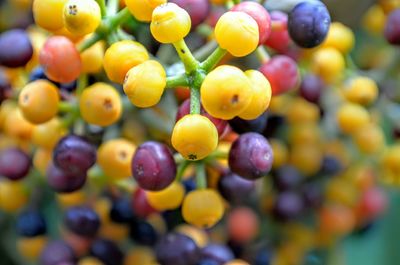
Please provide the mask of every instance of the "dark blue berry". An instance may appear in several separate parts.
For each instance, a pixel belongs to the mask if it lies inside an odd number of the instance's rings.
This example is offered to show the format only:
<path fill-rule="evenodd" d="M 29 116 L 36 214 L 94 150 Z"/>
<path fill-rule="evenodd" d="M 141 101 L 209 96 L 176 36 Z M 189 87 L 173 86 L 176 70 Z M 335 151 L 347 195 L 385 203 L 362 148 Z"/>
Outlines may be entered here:
<path fill-rule="evenodd" d="M 26 237 L 33 237 L 45 234 L 47 230 L 46 223 L 46 222 L 43 216 L 37 211 L 30 210 L 28 211 L 23 212 L 18 216 L 16 224 L 17 233 L 21 236 Z"/>

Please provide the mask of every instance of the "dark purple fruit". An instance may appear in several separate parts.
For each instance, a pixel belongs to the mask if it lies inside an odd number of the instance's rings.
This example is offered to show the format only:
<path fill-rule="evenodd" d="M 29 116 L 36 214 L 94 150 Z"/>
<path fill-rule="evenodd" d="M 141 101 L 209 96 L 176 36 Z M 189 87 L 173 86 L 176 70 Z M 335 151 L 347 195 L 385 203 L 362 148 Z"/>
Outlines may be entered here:
<path fill-rule="evenodd" d="M 153 246 L 157 242 L 158 236 L 158 235 L 154 227 L 149 223 L 145 221 L 141 220 L 136 220 L 131 223 L 130 228 L 130 237 L 136 242 L 142 245 Z"/>
<path fill-rule="evenodd" d="M 323 42 L 326 37 L 330 27 L 331 20 L 329 12 L 325 4 L 319 1 L 308 1 L 297 4 L 289 14 L 288 19 L 288 31 L 291 38 L 298 46 L 305 48 L 312 48 L 317 46 Z"/>
<path fill-rule="evenodd" d="M 322 80 L 319 76 L 312 74 L 307 74 L 307 75 L 303 77 L 299 90 L 301 96 L 308 101 L 315 104 L 318 104 L 322 91 L 324 87 L 324 84 Z"/>
<path fill-rule="evenodd" d="M 49 186 L 57 192 L 64 193 L 74 192 L 79 189 L 85 184 L 86 180 L 86 173 L 80 173 L 82 172 L 75 173 L 67 172 L 57 167 L 51 162 L 47 170 L 47 178 Z"/>
<path fill-rule="evenodd" d="M 158 262 L 164 265 L 196 265 L 199 260 L 201 255 L 200 250 L 193 240 L 188 236 L 173 232 L 166 235 L 160 239 L 155 248 L 156 255 Z"/>
<path fill-rule="evenodd" d="M 228 173 L 223 174 L 220 179 L 218 184 L 218 188 L 222 196 L 228 201 L 234 203 L 239 203 L 244 201 L 254 192 L 255 186 L 254 181 L 245 179 L 231 172 L 226 172 Z"/>
<path fill-rule="evenodd" d="M 53 160 L 55 165 L 61 169 L 67 172 L 76 173 L 86 173 L 88 169 L 94 165 L 96 161 L 96 150 L 95 146 L 91 144 L 85 139 L 79 136 L 75 135 L 67 135 L 60 140 L 54 149 L 53 154 Z"/>
<path fill-rule="evenodd" d="M 98 259 L 106 265 L 119 265 L 123 264 L 123 261 L 124 257 L 123 253 L 117 245 L 112 241 L 105 239 L 96 239 L 98 240 L 94 241 L 91 247 L 90 251 L 91 255 L 92 255 Z"/>
<path fill-rule="evenodd" d="M 45 234 L 47 230 L 46 222 L 44 218 L 40 213 L 40 212 L 32 210 L 27 211 L 23 212 L 17 217 L 16 225 L 16 229 L 19 236 L 26 237 L 33 237 Z"/>
<path fill-rule="evenodd" d="M 283 191 L 290 190 L 297 188 L 301 183 L 303 178 L 299 171 L 294 167 L 289 165 L 284 165 L 276 170 L 274 176 L 273 174 L 273 179 L 274 185 L 279 191 Z"/>
<path fill-rule="evenodd" d="M 256 133 L 244 133 L 233 143 L 229 153 L 229 166 L 232 172 L 233 172 L 240 176 L 250 180 L 254 180 L 263 177 L 267 175 L 271 169 L 273 161 L 273 156 L 272 149 L 268 142 L 266 138 L 260 134 Z"/>
<path fill-rule="evenodd" d="M 100 226 L 100 220 L 98 214 L 91 208 L 87 206 L 76 206 L 68 209 L 64 216 L 64 223 L 67 228 L 72 232 L 78 235 L 86 237 L 94 237 L 96 234 Z"/>
<path fill-rule="evenodd" d="M 60 241 L 53 241 L 48 244 L 44 249 L 42 252 L 40 259 L 40 264 L 43 265 L 49 265 L 72 264 L 76 264 L 77 259 L 75 254 L 72 248 L 64 242 L 59 240 Z"/>
<path fill-rule="evenodd" d="M 215 244 L 211 243 L 213 244 L 209 244 L 202 249 L 201 254 L 202 259 L 212 260 L 212 261 L 216 262 L 217 265 L 222 265 L 234 259 L 235 258 L 233 253 L 227 246 L 219 244 Z"/>
<path fill-rule="evenodd" d="M 233 119 L 229 121 L 229 124 L 233 130 L 234 131 L 240 134 L 248 132 L 253 132 L 262 133 L 266 127 L 268 118 L 267 112 L 265 112 L 257 118 L 253 120 L 247 120 L 236 117 Z"/>
<path fill-rule="evenodd" d="M 390 44 L 396 45 L 400 45 L 400 9 L 396 9 L 389 14 L 386 20 L 386 23 L 384 31 L 384 35 L 387 40 Z"/>
<path fill-rule="evenodd" d="M 0 175 L 5 177 L 11 180 L 19 180 L 25 177 L 28 173 L 30 169 L 31 163 L 31 159 L 26 153 L 19 149 L 15 148 L 8 148 L 1 151 L 0 156 Z"/>
<path fill-rule="evenodd" d="M 305 207 L 313 209 L 321 207 L 323 202 L 323 191 L 321 186 L 317 184 L 311 183 L 307 183 L 302 186 L 301 191 L 303 199 L 304 205 Z"/>
<path fill-rule="evenodd" d="M 7 67 L 14 68 L 25 66 L 31 58 L 33 54 L 33 50 L 28 34 L 23 30 L 17 29 L 13 29 L 8 31 L 4 32 L 0 35 L 0 64 Z"/>
<path fill-rule="evenodd" d="M 11 84 L 8 78 L 4 72 L 5 71 L 0 70 L 0 104 L 6 99 L 10 96 L 11 92 L 12 89 Z"/>
<path fill-rule="evenodd" d="M 200 24 L 205 21 L 206 17 L 207 18 L 210 11 L 210 4 L 208 0 L 171 0 L 170 2 L 177 4 L 179 6 L 187 11 L 190 16 L 191 19 L 192 29 L 196 27 Z"/>
<path fill-rule="evenodd" d="M 304 206 L 302 197 L 297 193 L 289 191 L 288 191 L 278 194 L 275 202 L 273 208 L 273 213 L 275 218 L 282 221 L 287 221 L 292 220 L 298 217 L 299 217 L 303 210 Z"/>
<path fill-rule="evenodd" d="M 140 146 L 135 153 L 132 162 L 132 172 L 135 179 L 140 187 L 146 190 L 157 191 L 164 189 L 174 181 L 176 174 L 176 164 L 170 149 L 166 145 L 152 141 L 148 141 Z"/>
<path fill-rule="evenodd" d="M 130 222 L 134 219 L 134 214 L 132 208 L 131 201 L 125 198 L 121 198 L 113 201 L 112 206 L 110 212 L 110 218 L 113 222 L 120 223 L 124 223 L 126 224 Z"/>

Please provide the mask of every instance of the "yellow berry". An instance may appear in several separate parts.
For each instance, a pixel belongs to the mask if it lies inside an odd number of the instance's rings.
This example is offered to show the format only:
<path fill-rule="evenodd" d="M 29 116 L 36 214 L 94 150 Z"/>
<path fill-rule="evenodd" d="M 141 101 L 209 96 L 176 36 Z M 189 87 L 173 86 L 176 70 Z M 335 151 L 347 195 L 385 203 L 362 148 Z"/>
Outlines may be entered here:
<path fill-rule="evenodd" d="M 173 147 L 185 158 L 189 160 L 199 160 L 204 158 L 217 148 L 218 140 L 218 132 L 215 126 L 208 118 L 198 114 L 189 114 L 180 119 L 175 125 L 172 133 L 171 140 Z"/>
<path fill-rule="evenodd" d="M 21 140 L 30 140 L 32 136 L 34 125 L 26 120 L 19 109 L 17 108 L 13 110 L 12 110 L 6 118 L 4 124 L 4 129 L 5 133 L 9 135 L 17 138 Z"/>
<path fill-rule="evenodd" d="M 95 0 L 68 0 L 64 7 L 63 17 L 66 29 L 70 32 L 75 35 L 82 36 L 94 32 L 101 22 L 101 14 L 99 6 Z"/>
<path fill-rule="evenodd" d="M 42 148 L 48 149 L 52 149 L 57 143 L 61 137 L 63 137 L 66 133 L 67 132 L 60 120 L 56 117 L 45 123 L 36 126 L 33 130 L 32 138 L 32 142 L 36 145 Z"/>
<path fill-rule="evenodd" d="M 125 0 L 125 3 L 132 15 L 138 20 L 144 22 L 150 22 L 152 17 L 153 10 L 158 6 L 166 3 L 168 1 L 166 0 Z"/>
<path fill-rule="evenodd" d="M 36 236 L 34 237 L 27 237 L 19 238 L 17 241 L 17 245 L 19 253 L 29 260 L 33 261 L 37 259 L 46 245 L 47 243 L 47 237 L 45 236 Z"/>
<path fill-rule="evenodd" d="M 354 46 L 355 40 L 354 34 L 350 28 L 339 22 L 335 22 L 331 23 L 329 31 L 327 36 L 325 40 L 322 45 L 322 47 L 330 47 L 335 48 L 339 51 L 344 54 L 346 54 L 351 51 Z"/>
<path fill-rule="evenodd" d="M 351 103 L 347 103 L 339 107 L 336 115 L 338 124 L 340 129 L 345 133 L 351 134 L 356 132 L 362 127 L 366 125 L 370 122 L 370 117 L 368 112 L 366 109 L 359 105 Z"/>
<path fill-rule="evenodd" d="M 148 247 L 139 246 L 135 246 L 131 251 L 129 251 L 125 259 L 124 260 L 124 265 L 140 264 L 141 265 L 157 265 L 156 258 L 154 253 L 152 249 Z"/>
<path fill-rule="evenodd" d="M 82 190 L 78 190 L 70 193 L 58 193 L 57 195 L 57 199 L 62 208 L 67 208 L 80 205 L 84 203 L 87 199 L 85 194 Z"/>
<path fill-rule="evenodd" d="M 125 40 L 114 43 L 106 50 L 103 61 L 103 65 L 106 73 L 109 79 L 114 82 L 121 84 L 123 83 L 126 73 L 133 67 L 140 64 L 149 59 L 148 53 L 146 49 L 143 45 L 138 42 L 133 41 L 129 40 Z"/>
<path fill-rule="evenodd" d="M 108 126 L 118 121 L 121 115 L 122 109 L 122 105 L 120 96 L 115 88 L 108 84 L 99 82 L 92 85 L 84 90 L 81 96 L 79 104 L 82 117 L 88 123 L 100 126 Z"/>
<path fill-rule="evenodd" d="M 101 144 L 98 150 L 97 161 L 98 164 L 102 169 L 105 175 L 113 179 L 122 179 L 127 178 L 132 175 L 131 170 L 131 162 L 133 155 L 135 151 L 135 145 L 129 141 L 121 138 L 117 139 L 110 140 Z"/>
<path fill-rule="evenodd" d="M 162 65 L 158 62 L 154 60 L 150 60 L 142 63 L 136 66 L 129 70 L 126 76 L 124 81 L 123 88 L 125 93 L 128 97 L 131 102 L 136 106 L 144 108 L 149 107 L 156 105 L 159 101 L 163 93 L 166 86 L 166 73 Z"/>
<path fill-rule="evenodd" d="M 33 5 L 33 14 L 36 25 L 37 25 L 45 29 L 50 31 L 54 31 L 63 28 L 64 24 L 63 19 L 63 12 L 64 6 L 67 0 L 34 0 Z"/>
<path fill-rule="evenodd" d="M 352 101 L 350 102 L 357 103 L 363 105 L 368 105 L 375 101 L 378 95 L 378 89 L 377 85 L 373 79 L 366 77 L 361 77 L 361 76 L 352 79 L 346 83 L 344 87 L 343 92 L 347 100 Z"/>
<path fill-rule="evenodd" d="M 185 194 L 185 190 L 182 184 L 178 182 L 174 182 L 163 190 L 159 191 L 147 191 L 146 193 L 149 204 L 155 209 L 160 211 L 176 209 L 181 205 L 183 199 Z"/>
<path fill-rule="evenodd" d="M 79 265 L 104 265 L 104 263 L 102 263 L 99 259 L 92 257 L 86 257 L 79 260 L 80 261 L 76 264 Z"/>
<path fill-rule="evenodd" d="M 257 47 L 259 42 L 259 31 L 257 22 L 249 15 L 243 12 L 237 12 L 229 11 L 222 15 L 218 21 L 215 27 L 215 37 L 217 41 L 221 48 L 225 49 L 234 56 L 239 57 L 245 56 L 249 54 L 254 51 Z"/>
<path fill-rule="evenodd" d="M 313 55 L 311 60 L 311 64 L 312 70 L 322 78 L 328 84 L 332 83 L 336 81 L 340 78 L 345 67 L 345 62 L 343 56 L 337 49 L 331 47 L 322 48 L 317 50 Z"/>
<path fill-rule="evenodd" d="M 288 149 L 284 142 L 278 139 L 269 139 L 270 144 L 273 151 L 274 158 L 272 167 L 275 169 L 276 169 L 282 166 L 286 163 L 287 163 L 289 154 Z"/>
<path fill-rule="evenodd" d="M 201 101 L 206 111 L 214 117 L 227 120 L 235 117 L 245 110 L 250 103 L 252 98 L 252 86 L 246 75 L 237 67 L 226 65 L 222 65 L 210 72 L 205 78 L 201 86 Z"/>
<path fill-rule="evenodd" d="M 305 144 L 296 145 L 292 147 L 291 154 L 291 158 L 290 162 L 305 175 L 311 176 L 317 173 L 320 169 L 322 164 L 322 160 L 323 154 L 321 150 L 318 145 L 314 144 L 305 143 Z"/>
<path fill-rule="evenodd" d="M 99 41 L 91 47 L 87 49 L 80 54 L 81 58 L 82 66 L 82 73 L 92 73 L 90 74 L 98 73 L 102 70 L 103 66 L 103 59 L 105 51 L 105 44 L 103 41 Z"/>
<path fill-rule="evenodd" d="M 18 181 L 10 181 L 3 178 L 0 182 L 0 210 L 8 212 L 15 212 L 21 209 L 28 201 L 28 197 L 22 182 Z"/>
<path fill-rule="evenodd" d="M 385 26 L 386 20 L 386 16 L 384 11 L 381 6 L 380 6 L 376 4 L 370 7 L 365 13 L 362 19 L 362 24 L 365 29 L 369 32 L 376 35 L 382 35 Z"/>
<path fill-rule="evenodd" d="M 188 193 L 185 198 L 183 202 L 182 209 L 182 215 L 185 221 L 193 225 L 204 228 L 209 228 L 213 226 L 223 217 L 224 211 L 224 206 L 223 201 L 220 196 L 215 190 L 211 189 L 204 189 L 202 190 L 195 190 Z"/>
<path fill-rule="evenodd" d="M 240 118 L 250 120 L 255 119 L 265 112 L 269 105 L 271 98 L 271 87 L 269 82 L 262 73 L 256 70 L 249 70 L 244 73 L 249 78 L 251 85 L 253 95 L 249 105 L 239 115 Z"/>
<path fill-rule="evenodd" d="M 35 151 L 33 159 L 33 164 L 35 168 L 36 169 L 44 176 L 46 176 L 46 172 L 50 162 L 52 161 L 52 151 L 47 149 L 41 148 L 39 148 Z"/>
<path fill-rule="evenodd" d="M 25 86 L 19 96 L 19 106 L 25 118 L 30 122 L 35 124 L 39 124 L 44 123 L 52 119 L 58 112 L 59 96 L 57 87 L 48 81 L 44 80 L 37 80 L 32 82 Z"/>
<path fill-rule="evenodd" d="M 317 123 L 319 121 L 320 117 L 320 112 L 318 106 L 307 101 L 301 98 L 295 98 L 287 107 L 287 114 L 286 114 L 288 122 L 292 124 Z"/>
<path fill-rule="evenodd" d="M 175 228 L 175 229 L 177 232 L 188 236 L 194 240 L 197 246 L 199 246 L 201 248 L 205 247 L 208 243 L 209 241 L 208 236 L 205 230 L 201 229 L 197 227 L 185 224 L 183 224 Z"/>
<path fill-rule="evenodd" d="M 156 40 L 162 43 L 174 43 L 178 41 L 183 39 L 189 33 L 191 26 L 191 20 L 189 15 L 186 10 L 173 3 L 168 3 L 159 6 L 155 8 L 152 14 L 152 18 L 150 26 L 151 33 Z"/>
<path fill-rule="evenodd" d="M 383 132 L 381 128 L 376 125 L 370 124 L 360 128 L 353 136 L 356 144 L 360 151 L 364 153 L 369 154 L 375 153 L 379 151 L 384 147 L 385 141 Z"/>

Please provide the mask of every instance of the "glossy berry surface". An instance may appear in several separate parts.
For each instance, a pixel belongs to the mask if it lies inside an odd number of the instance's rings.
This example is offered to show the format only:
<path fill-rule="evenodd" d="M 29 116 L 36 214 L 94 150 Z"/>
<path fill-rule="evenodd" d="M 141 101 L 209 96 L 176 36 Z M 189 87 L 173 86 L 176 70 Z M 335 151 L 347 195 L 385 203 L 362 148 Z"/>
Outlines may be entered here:
<path fill-rule="evenodd" d="M 23 212 L 18 216 L 16 224 L 17 234 L 23 237 L 33 237 L 45 234 L 47 230 L 47 227 L 46 222 L 44 218 L 40 212 L 32 210 L 28 210 Z"/>
<path fill-rule="evenodd" d="M 85 184 L 86 180 L 86 173 L 78 172 L 73 173 L 68 171 L 65 171 L 59 168 L 52 163 L 51 163 L 48 168 L 46 173 L 49 186 L 57 192 L 64 193 L 69 193 L 77 190 L 81 188 Z"/>
<path fill-rule="evenodd" d="M 242 177 L 247 179 L 252 180 L 266 176 L 271 169 L 273 160 L 273 156 L 271 147 L 266 139 L 262 135 L 255 133 L 247 133 L 243 134 L 233 143 L 229 153 L 229 165 L 232 171 Z"/>
<path fill-rule="evenodd" d="M 166 146 L 160 143 L 148 141 L 137 148 L 132 161 L 132 174 L 140 187 L 146 190 L 158 191 L 163 189 L 170 185 L 175 178 L 176 170 L 176 165 L 170 149 Z"/>
<path fill-rule="evenodd" d="M 312 48 L 317 46 L 323 42 L 328 33 L 331 20 L 329 12 L 326 7 L 322 2 L 316 1 L 309 1 L 297 4 L 289 14 L 288 21 L 288 28 L 289 34 L 291 38 L 295 43 L 301 47 L 306 48 Z"/>
<path fill-rule="evenodd" d="M 280 52 L 284 52 L 287 51 L 291 42 L 287 27 L 288 16 L 286 13 L 279 11 L 272 11 L 270 14 L 271 22 L 276 26 L 272 28 L 270 35 L 266 40 L 264 43 L 269 47 L 273 48 L 275 50 Z"/>
<path fill-rule="evenodd" d="M 13 68 L 25 66 L 31 58 L 33 54 L 33 48 L 31 43 L 29 37 L 25 31 L 17 29 L 4 32 L 0 35 L 0 65 Z"/>
<path fill-rule="evenodd" d="M 222 265 L 229 261 L 234 259 L 234 255 L 230 249 L 227 246 L 220 244 L 211 243 L 204 247 L 201 251 L 201 256 L 203 260 L 208 260 L 212 265 L 211 261 L 218 265 Z"/>
<path fill-rule="evenodd" d="M 67 228 L 74 233 L 83 236 L 87 237 L 91 237 L 95 236 L 100 226 L 100 221 L 99 217 L 95 211 L 91 208 L 86 206 L 79 206 L 73 207 L 68 209 L 65 214 L 64 218 L 64 222 Z"/>
<path fill-rule="evenodd" d="M 397 9 L 392 12 L 391 12 L 387 18 L 385 27 L 384 31 L 384 35 L 387 40 L 390 44 L 396 45 L 400 45 L 400 33 L 399 29 L 400 21 L 400 9 Z"/>
<path fill-rule="evenodd" d="M 28 173 L 30 169 L 31 165 L 31 160 L 29 156 L 23 151 L 19 149 L 15 148 L 11 148 L 9 149 L 5 149 L 0 152 L 0 175 L 15 181 L 24 178 Z"/>

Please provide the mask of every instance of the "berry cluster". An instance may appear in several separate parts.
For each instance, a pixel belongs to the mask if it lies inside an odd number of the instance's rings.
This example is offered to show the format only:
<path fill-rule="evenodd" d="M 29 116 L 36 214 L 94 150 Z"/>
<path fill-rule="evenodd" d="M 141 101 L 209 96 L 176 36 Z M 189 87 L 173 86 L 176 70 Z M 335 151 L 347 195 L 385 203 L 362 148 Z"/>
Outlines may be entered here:
<path fill-rule="evenodd" d="M 11 257 L 23 263 L 36 262 L 45 265 L 111 265 L 134 264 L 188 265 L 309 264 L 326 264 L 326 250 L 348 234 L 367 230 L 384 211 L 388 202 L 380 183 L 399 185 L 400 179 L 400 131 L 398 113 L 400 98 L 396 88 L 400 38 L 400 2 L 381 0 L 365 13 L 362 24 L 365 36 L 377 42 L 370 46 L 357 42 L 353 30 L 340 22 L 332 22 L 328 9 L 321 1 L 311 0 L 285 1 L 276 7 L 269 1 L 213 0 L 28 0 L 8 0 L 0 8 L 33 15 L 33 21 L 22 21 L 23 26 L 0 24 L 0 210 L 0 217 L 5 213 L 7 225 L 13 226 L 11 239 L 23 257 Z M 367 49 L 379 49 L 388 53 L 381 62 L 372 54 L 366 59 Z M 4 228 L 0 221 L 0 240 Z"/>

